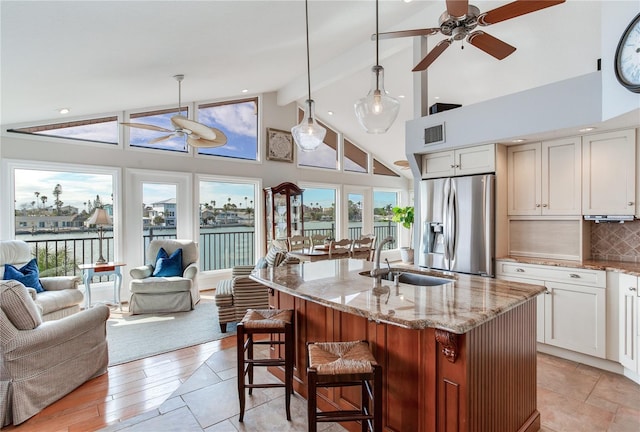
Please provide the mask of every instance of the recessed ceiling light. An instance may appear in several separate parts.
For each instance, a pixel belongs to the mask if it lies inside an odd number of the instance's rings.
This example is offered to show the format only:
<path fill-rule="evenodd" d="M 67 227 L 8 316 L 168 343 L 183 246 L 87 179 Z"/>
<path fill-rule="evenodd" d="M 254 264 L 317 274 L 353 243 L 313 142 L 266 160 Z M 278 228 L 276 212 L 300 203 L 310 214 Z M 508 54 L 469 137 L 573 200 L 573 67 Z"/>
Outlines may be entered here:
<path fill-rule="evenodd" d="M 439 100 L 441 98 L 439 96 L 435 96 L 434 98 L 435 100 Z"/>
<path fill-rule="evenodd" d="M 240 91 L 243 93 L 247 93 L 248 91 L 248 89 L 244 89 Z"/>
<path fill-rule="evenodd" d="M 514 143 L 521 143 L 525 141 L 525 139 L 515 139 L 511 141 Z"/>
<path fill-rule="evenodd" d="M 413 0 L 402 0 L 406 3 L 409 3 Z"/>
<path fill-rule="evenodd" d="M 334 113 L 333 111 L 328 111 L 327 114 L 331 116 L 335 114 Z"/>
<path fill-rule="evenodd" d="M 587 127 L 585 128 L 579 129 L 579 132 L 587 132 L 592 131 L 596 129 L 595 127 Z"/>
<path fill-rule="evenodd" d="M 405 98 L 405 95 L 398 95 L 398 98 L 403 99 Z"/>
<path fill-rule="evenodd" d="M 59 113 L 62 114 L 67 114 L 71 111 L 70 110 L 69 108 L 61 108 L 60 110 L 59 108 Z"/>

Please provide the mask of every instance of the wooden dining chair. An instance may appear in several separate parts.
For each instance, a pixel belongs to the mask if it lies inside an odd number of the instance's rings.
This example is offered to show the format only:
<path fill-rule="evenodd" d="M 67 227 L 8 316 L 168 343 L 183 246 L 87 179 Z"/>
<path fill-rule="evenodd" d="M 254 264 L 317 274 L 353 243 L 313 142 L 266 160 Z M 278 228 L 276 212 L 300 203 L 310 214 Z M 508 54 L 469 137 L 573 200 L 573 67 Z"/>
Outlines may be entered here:
<path fill-rule="evenodd" d="M 323 234 L 314 234 L 309 237 L 311 243 L 311 247 L 314 249 L 319 246 L 324 246 L 325 244 L 326 239 L 328 238 L 327 235 Z"/>
<path fill-rule="evenodd" d="M 295 235 L 297 236 L 292 236 L 288 238 L 288 250 L 291 251 L 301 250 L 306 248 L 309 249 L 311 248 L 311 241 L 309 237 L 304 236 L 300 235 Z"/>
<path fill-rule="evenodd" d="M 329 245 L 329 259 L 345 258 L 349 257 L 353 241 L 354 240 L 348 239 L 342 239 L 338 241 L 331 241 Z"/>
<path fill-rule="evenodd" d="M 370 255 L 368 259 L 369 261 L 373 261 L 376 247 L 376 243 L 377 237 L 375 234 L 362 234 L 360 237 L 361 240 L 370 238 L 371 240 L 370 251 Z"/>
<path fill-rule="evenodd" d="M 358 239 L 353 240 L 352 247 L 350 253 L 351 258 L 371 260 L 371 253 L 373 245 L 373 238 L 369 237 Z"/>

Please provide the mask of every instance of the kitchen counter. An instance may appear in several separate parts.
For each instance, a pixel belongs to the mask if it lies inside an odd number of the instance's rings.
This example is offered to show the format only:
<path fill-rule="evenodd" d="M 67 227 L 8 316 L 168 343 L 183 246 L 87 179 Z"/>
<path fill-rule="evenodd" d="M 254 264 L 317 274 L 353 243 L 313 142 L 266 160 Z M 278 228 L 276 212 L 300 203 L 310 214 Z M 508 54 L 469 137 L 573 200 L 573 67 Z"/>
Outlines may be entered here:
<path fill-rule="evenodd" d="M 510 261 L 525 264 L 556 266 L 571 268 L 578 268 L 594 270 L 610 271 L 630 274 L 636 276 L 640 276 L 640 263 L 608 260 L 585 260 L 581 261 L 559 260 L 544 258 L 531 257 L 513 256 L 507 256 L 496 259 L 503 261 Z"/>
<path fill-rule="evenodd" d="M 545 290 L 542 286 L 450 273 L 421 271 L 418 267 L 392 266 L 403 272 L 417 272 L 447 278 L 448 282 L 433 286 L 419 286 L 382 280 L 382 286 L 375 286 L 374 279 L 368 276 L 373 264 L 363 260 L 344 259 L 302 263 L 253 271 L 251 278 L 270 287 L 269 304 L 272 308 L 293 310 L 295 339 L 294 386 L 296 393 L 307 397 L 307 371 L 306 343 L 316 341 L 337 341 L 366 340 L 383 372 L 383 430 L 392 431 L 437 432 L 444 428 L 464 432 L 497 430 L 507 432 L 534 432 L 540 429 L 540 417 L 536 407 L 536 296 Z M 360 404 L 360 390 L 348 387 L 336 389 L 328 393 L 318 392 L 318 406 L 321 410 L 352 409 Z M 361 431 L 360 424 L 350 422 L 341 424 L 351 431 Z M 280 368 L 273 368 L 269 371 L 282 380 L 285 372 Z M 281 346 L 271 350 L 271 357 L 283 356 Z"/>
<path fill-rule="evenodd" d="M 359 273 L 369 272 L 374 264 L 368 261 L 348 259 L 324 261 L 279 267 L 275 269 L 265 269 L 252 273 L 252 278 L 270 287 L 303 299 L 379 322 L 384 322 L 412 329 L 436 328 L 459 334 L 463 334 L 476 327 L 544 292 L 545 287 L 474 276 L 432 271 L 404 266 L 398 269 L 404 272 L 415 272 L 448 278 L 451 282 L 442 286 L 430 287 L 401 284 L 396 288 L 392 282 L 383 280 L 383 289 L 373 290 L 374 280 Z"/>

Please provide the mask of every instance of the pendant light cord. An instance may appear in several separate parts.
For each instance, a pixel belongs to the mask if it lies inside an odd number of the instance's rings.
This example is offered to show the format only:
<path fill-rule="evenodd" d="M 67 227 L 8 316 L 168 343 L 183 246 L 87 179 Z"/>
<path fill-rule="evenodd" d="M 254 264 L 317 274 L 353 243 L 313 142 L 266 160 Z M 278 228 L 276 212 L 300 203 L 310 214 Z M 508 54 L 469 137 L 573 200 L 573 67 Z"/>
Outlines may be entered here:
<path fill-rule="evenodd" d="M 310 102 L 311 98 L 310 75 L 310 55 L 309 50 L 310 52 L 309 45 L 309 28 L 308 5 L 308 0 L 305 0 L 305 6 L 306 28 L 306 40 L 307 60 L 307 64 L 308 86 L 308 99 Z"/>
<path fill-rule="evenodd" d="M 378 49 L 379 41 L 379 36 L 378 17 L 378 0 L 376 0 L 376 66 L 379 66 L 379 47 Z"/>

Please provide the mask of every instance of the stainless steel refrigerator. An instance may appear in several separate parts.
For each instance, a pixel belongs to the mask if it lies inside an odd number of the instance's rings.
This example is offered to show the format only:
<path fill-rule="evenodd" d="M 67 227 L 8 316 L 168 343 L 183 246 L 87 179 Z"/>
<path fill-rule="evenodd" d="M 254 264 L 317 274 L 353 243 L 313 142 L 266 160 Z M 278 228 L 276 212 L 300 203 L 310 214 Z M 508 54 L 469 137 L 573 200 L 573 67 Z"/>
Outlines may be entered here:
<path fill-rule="evenodd" d="M 420 187 L 421 219 L 421 244 L 418 263 L 422 267 L 487 276 L 494 276 L 494 262 L 495 198 L 495 175 L 489 175 L 443 178 L 421 181 Z"/>

